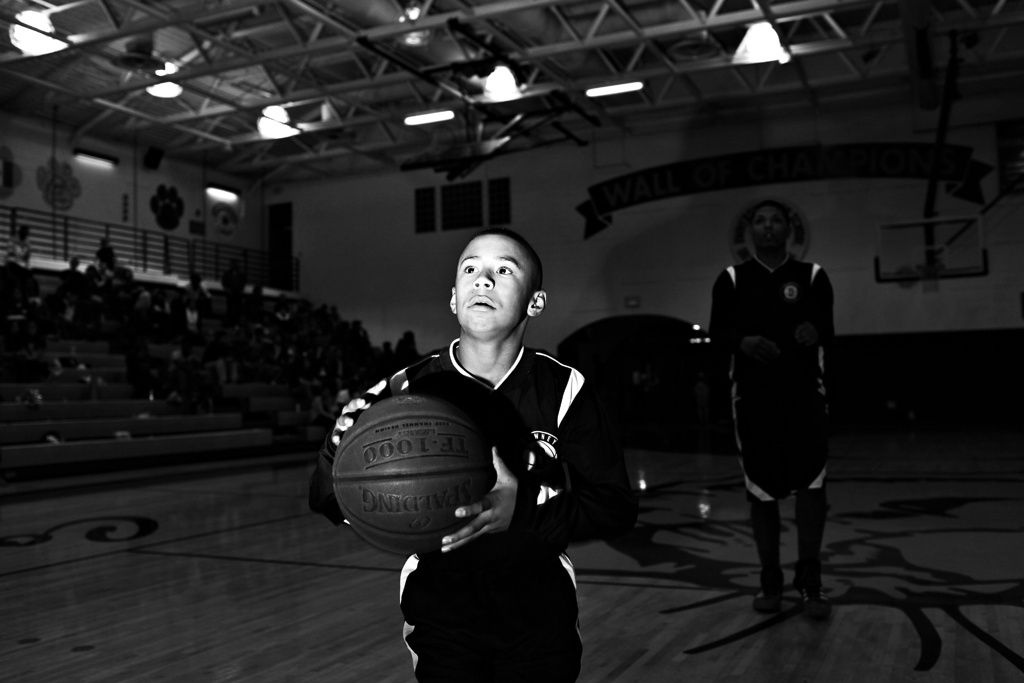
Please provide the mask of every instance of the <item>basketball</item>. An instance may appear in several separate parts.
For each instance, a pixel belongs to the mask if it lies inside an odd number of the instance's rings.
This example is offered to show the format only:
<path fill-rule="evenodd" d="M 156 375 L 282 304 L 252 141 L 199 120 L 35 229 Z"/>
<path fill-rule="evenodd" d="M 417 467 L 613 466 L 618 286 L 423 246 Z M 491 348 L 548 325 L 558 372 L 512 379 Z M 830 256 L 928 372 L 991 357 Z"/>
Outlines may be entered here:
<path fill-rule="evenodd" d="M 442 537 L 463 527 L 468 521 L 456 518 L 454 512 L 457 507 L 478 501 L 493 487 L 495 479 L 490 444 L 474 421 L 453 403 L 432 395 L 412 394 L 391 397 L 370 405 L 344 435 L 336 451 L 333 469 L 333 488 L 340 507 L 354 531 L 365 541 L 382 550 L 403 554 L 421 553 L 440 549 Z"/>

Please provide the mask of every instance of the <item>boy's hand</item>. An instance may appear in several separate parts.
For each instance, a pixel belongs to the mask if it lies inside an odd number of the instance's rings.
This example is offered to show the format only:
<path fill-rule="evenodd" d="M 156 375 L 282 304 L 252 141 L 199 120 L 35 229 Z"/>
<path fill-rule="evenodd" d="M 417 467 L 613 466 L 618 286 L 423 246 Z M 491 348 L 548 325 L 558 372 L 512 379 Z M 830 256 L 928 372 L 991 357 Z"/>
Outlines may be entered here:
<path fill-rule="evenodd" d="M 370 405 L 363 397 L 358 397 L 350 400 L 342 409 L 341 414 L 338 418 L 332 431 L 331 440 L 331 444 L 336 448 L 340 443 L 342 434 L 350 428 L 358 415 Z"/>
<path fill-rule="evenodd" d="M 748 356 L 762 363 L 769 363 L 777 359 L 781 353 L 779 348 L 774 342 L 767 338 L 759 335 L 743 337 L 740 342 L 740 350 Z"/>
<path fill-rule="evenodd" d="M 518 486 L 518 481 L 498 455 L 496 448 L 492 448 L 492 459 L 496 474 L 496 481 L 492 489 L 480 501 L 455 509 L 456 518 L 473 518 L 465 527 L 442 539 L 442 552 L 448 552 L 470 542 L 482 534 L 499 532 L 507 530 L 511 523 L 514 511 Z"/>

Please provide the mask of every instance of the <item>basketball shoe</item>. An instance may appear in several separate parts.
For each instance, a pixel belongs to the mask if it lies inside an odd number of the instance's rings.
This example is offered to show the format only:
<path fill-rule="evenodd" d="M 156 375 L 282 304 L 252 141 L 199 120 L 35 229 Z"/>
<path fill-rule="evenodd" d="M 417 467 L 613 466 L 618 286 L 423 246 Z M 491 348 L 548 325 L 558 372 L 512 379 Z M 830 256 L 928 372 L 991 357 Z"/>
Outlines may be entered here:
<path fill-rule="evenodd" d="M 820 588 L 803 588 L 800 592 L 804 608 L 804 614 L 810 618 L 819 621 L 827 619 L 830 615 L 831 611 L 831 605 L 828 599 L 822 592 Z"/>

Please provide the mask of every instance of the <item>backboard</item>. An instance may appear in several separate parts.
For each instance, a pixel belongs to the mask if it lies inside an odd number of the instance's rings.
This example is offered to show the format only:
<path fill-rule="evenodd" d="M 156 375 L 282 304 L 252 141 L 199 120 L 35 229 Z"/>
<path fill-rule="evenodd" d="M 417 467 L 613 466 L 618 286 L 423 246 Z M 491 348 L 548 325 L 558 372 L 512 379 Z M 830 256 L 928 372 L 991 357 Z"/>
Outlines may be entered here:
<path fill-rule="evenodd" d="M 876 282 L 901 282 L 940 278 L 984 276 L 988 274 L 987 254 L 984 245 L 982 216 L 941 217 L 880 224 L 878 228 L 876 255 L 874 261 Z"/>

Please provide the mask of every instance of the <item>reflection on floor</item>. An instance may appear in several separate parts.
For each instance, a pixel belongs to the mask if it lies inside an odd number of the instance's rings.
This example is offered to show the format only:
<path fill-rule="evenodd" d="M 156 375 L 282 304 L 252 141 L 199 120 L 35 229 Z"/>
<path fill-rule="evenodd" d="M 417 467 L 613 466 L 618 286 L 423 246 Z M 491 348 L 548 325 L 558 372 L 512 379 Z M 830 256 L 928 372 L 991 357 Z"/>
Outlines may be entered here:
<path fill-rule="evenodd" d="M 794 592 L 787 593 L 784 611 L 768 618 L 749 609 L 758 571 L 736 459 L 732 456 L 629 451 L 629 466 L 641 499 L 641 519 L 632 534 L 608 543 L 583 543 L 570 549 L 577 568 L 585 652 L 581 681 L 913 681 L 1010 681 L 1024 678 L 1024 433 L 857 433 L 836 435 L 829 473 L 830 509 L 825 541 L 826 584 L 835 607 L 828 623 L 804 619 Z M 305 489 L 311 457 L 299 454 L 256 463 L 237 463 L 200 472 L 149 472 L 117 482 L 84 480 L 4 485 L 0 528 L 0 678 L 21 681 L 86 680 L 407 681 L 412 679 L 397 606 L 398 559 L 367 547 L 351 533 L 305 511 Z M 783 530 L 783 561 L 795 561 L 796 533 L 790 523 Z M 792 519 L 792 503 L 783 503 L 784 518 Z"/>

